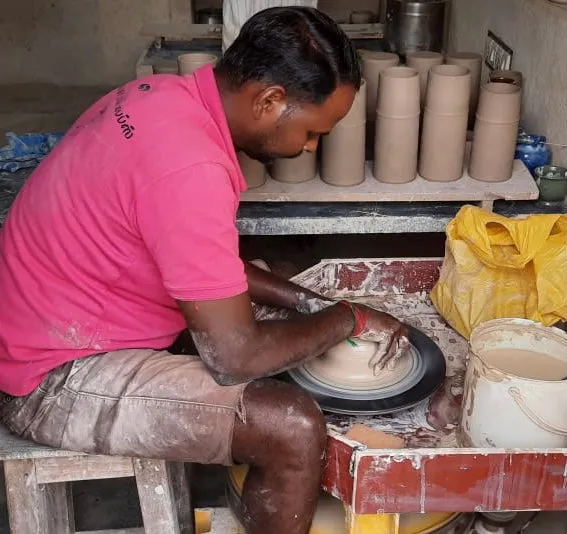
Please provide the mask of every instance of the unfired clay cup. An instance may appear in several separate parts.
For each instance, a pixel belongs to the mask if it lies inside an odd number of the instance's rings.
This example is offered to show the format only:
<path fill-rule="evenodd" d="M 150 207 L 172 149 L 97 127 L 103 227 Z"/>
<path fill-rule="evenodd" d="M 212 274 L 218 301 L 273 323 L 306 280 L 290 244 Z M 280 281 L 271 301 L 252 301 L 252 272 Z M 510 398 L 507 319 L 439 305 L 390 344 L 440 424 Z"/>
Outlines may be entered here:
<path fill-rule="evenodd" d="M 439 65 L 432 68 L 429 74 L 429 82 L 426 100 L 426 105 L 427 109 L 432 111 L 446 114 L 451 113 L 466 113 L 468 118 L 469 103 L 470 101 L 470 72 L 466 67 L 458 65 Z"/>
<path fill-rule="evenodd" d="M 410 117 L 420 113 L 420 79 L 417 71 L 407 67 L 391 67 L 382 72 L 380 78 L 380 88 L 378 98 L 378 104 L 377 108 L 379 115 L 390 117 Z"/>
<path fill-rule="evenodd" d="M 359 90 L 356 94 L 352 105 L 348 113 L 342 120 L 337 123 L 335 127 L 356 126 L 365 123 L 366 119 L 367 84 L 366 80 L 362 78 L 361 86 Z"/>
<path fill-rule="evenodd" d="M 513 70 L 494 70 L 489 75 L 489 82 L 498 83 L 504 81 L 504 83 L 510 83 L 516 85 L 521 88 L 523 85 L 523 76 L 522 72 Z"/>
<path fill-rule="evenodd" d="M 420 76 L 420 86 L 421 102 L 424 103 L 427 94 L 428 78 L 430 70 L 435 66 L 443 64 L 443 55 L 437 52 L 425 51 L 418 51 L 407 55 L 406 63 L 408 67 L 412 68 L 418 71 Z"/>
<path fill-rule="evenodd" d="M 508 123 L 518 121 L 520 117 L 521 105 L 521 90 L 518 86 L 504 83 L 489 83 L 482 86 L 477 113 L 477 117 L 479 117 L 490 121 Z"/>
<path fill-rule="evenodd" d="M 377 115 L 375 147 L 375 156 L 373 170 L 375 179 L 385 183 L 399 184 L 410 182 L 416 178 L 418 157 L 420 116 L 418 112 L 412 117 L 399 118 Z"/>
<path fill-rule="evenodd" d="M 365 145 L 366 123 L 366 87 L 364 80 L 349 112 L 335 127 L 331 132 L 322 138 L 322 150 L 321 179 L 330 185 L 341 186 L 352 186 L 363 182 L 365 178 Z"/>
<path fill-rule="evenodd" d="M 471 76 L 471 89 L 469 111 L 469 117 L 474 118 L 477 108 L 480 89 L 482 68 L 482 57 L 480 54 L 467 52 L 463 52 L 459 53 L 454 53 L 447 56 L 445 62 L 450 65 L 461 65 L 469 69 Z"/>
<path fill-rule="evenodd" d="M 275 160 L 271 169 L 271 175 L 275 180 L 286 183 L 301 183 L 315 178 L 317 171 L 317 162 L 316 153 L 304 151 L 301 155 L 295 158 L 284 158 Z"/>
<path fill-rule="evenodd" d="M 213 54 L 194 52 L 179 55 L 178 58 L 179 75 L 185 75 L 190 74 L 202 67 L 209 64 L 215 64 L 217 60 L 217 56 Z"/>
<path fill-rule="evenodd" d="M 476 121 L 469 168 L 469 173 L 472 178 L 485 182 L 502 182 L 511 178 L 513 171 L 513 165 L 517 140 L 519 121 L 510 123 L 495 123 L 478 117 Z"/>
<path fill-rule="evenodd" d="M 367 95 L 366 103 L 367 115 L 367 120 L 374 121 L 377 107 L 377 101 L 380 77 L 380 73 L 387 68 L 395 66 L 399 64 L 399 56 L 392 53 L 379 52 L 363 51 L 362 56 L 362 66 L 363 76 L 366 81 Z"/>
<path fill-rule="evenodd" d="M 458 115 L 440 115 L 426 109 L 423 124 L 419 168 L 419 174 L 428 181 L 443 182 L 450 182 L 460 179 L 463 174 L 466 146 L 468 115 L 466 111 Z"/>
<path fill-rule="evenodd" d="M 266 181 L 266 174 L 267 174 L 265 166 L 260 162 L 249 157 L 243 152 L 238 152 L 237 155 L 241 170 L 246 180 L 249 189 L 253 189 L 262 186 Z"/>

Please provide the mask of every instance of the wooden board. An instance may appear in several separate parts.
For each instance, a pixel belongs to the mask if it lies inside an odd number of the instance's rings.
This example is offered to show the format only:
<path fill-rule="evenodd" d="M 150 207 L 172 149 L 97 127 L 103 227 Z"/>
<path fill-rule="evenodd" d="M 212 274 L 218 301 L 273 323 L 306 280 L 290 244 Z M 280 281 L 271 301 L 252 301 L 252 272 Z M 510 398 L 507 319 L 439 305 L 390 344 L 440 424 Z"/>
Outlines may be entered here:
<path fill-rule="evenodd" d="M 514 171 L 511 179 L 505 182 L 495 183 L 487 183 L 474 180 L 466 172 L 460 180 L 448 183 L 430 182 L 418 176 L 415 181 L 405 184 L 387 184 L 377 181 L 372 174 L 370 161 L 366 165 L 366 179 L 362 184 L 350 187 L 337 187 L 326 184 L 319 177 L 301 184 L 289 184 L 278 182 L 269 178 L 263 186 L 244 192 L 241 197 L 242 202 L 362 202 L 366 201 L 389 202 L 424 202 L 459 201 L 480 202 L 500 199 L 509 200 L 534 200 L 538 198 L 539 192 L 534 180 L 526 166 L 519 159 L 514 164 Z"/>

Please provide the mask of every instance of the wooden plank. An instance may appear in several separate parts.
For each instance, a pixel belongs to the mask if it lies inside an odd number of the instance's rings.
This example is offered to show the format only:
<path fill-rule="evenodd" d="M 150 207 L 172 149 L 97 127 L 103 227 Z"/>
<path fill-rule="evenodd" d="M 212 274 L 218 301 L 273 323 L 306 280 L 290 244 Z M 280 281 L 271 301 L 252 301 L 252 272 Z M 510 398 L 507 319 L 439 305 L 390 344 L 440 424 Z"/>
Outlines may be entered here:
<path fill-rule="evenodd" d="M 191 494 L 186 469 L 191 469 L 191 464 L 186 465 L 180 462 L 169 462 L 167 465 L 173 493 L 179 526 L 181 534 L 195 534 L 195 516 L 191 501 Z"/>
<path fill-rule="evenodd" d="M 38 484 L 34 466 L 34 460 L 12 460 L 4 463 L 4 468 L 10 529 L 15 534 L 69 534 L 74 532 L 71 510 L 65 508 L 68 497 L 64 487 L 60 485 L 51 486 Z M 50 509 L 50 505 L 55 505 L 56 509 Z"/>
<path fill-rule="evenodd" d="M 146 37 L 164 37 L 171 40 L 189 40 L 198 38 L 219 39 L 222 37 L 222 24 L 189 24 L 178 21 L 167 23 L 153 23 L 145 24 L 140 31 L 140 35 Z M 383 37 L 385 26 L 380 23 L 371 23 L 367 24 L 341 24 L 340 26 L 351 39 L 378 39 Z"/>
<path fill-rule="evenodd" d="M 74 508 L 72 496 L 72 490 L 70 484 L 65 482 L 61 482 L 42 486 L 46 492 L 47 510 L 48 510 L 52 523 L 53 532 L 59 534 L 75 534 L 75 528 Z"/>
<path fill-rule="evenodd" d="M 0 424 L 0 460 L 8 460 L 27 459 L 51 457 L 61 457 L 80 456 L 83 454 L 80 453 L 57 449 L 37 444 L 31 441 L 23 439 L 12 434 L 4 425 Z"/>
<path fill-rule="evenodd" d="M 144 524 L 145 534 L 180 534 L 171 481 L 169 475 L 166 461 L 156 460 L 134 459 L 134 468 Z"/>
<path fill-rule="evenodd" d="M 348 443 L 335 433 L 334 437 L 328 439 L 322 482 L 322 487 L 325 491 L 344 502 L 349 503 L 352 501 L 354 480 L 349 471 L 353 449 Z"/>
<path fill-rule="evenodd" d="M 367 451 L 357 453 L 354 486 L 353 510 L 358 514 L 392 513 L 457 512 L 521 510 L 563 510 L 567 508 L 567 450 L 496 450 L 452 449 L 430 449 L 431 450 L 383 451 Z"/>
<path fill-rule="evenodd" d="M 386 184 L 378 181 L 372 176 L 371 161 L 366 163 L 366 180 L 361 184 L 350 187 L 337 187 L 326 184 L 318 177 L 306 182 L 295 184 L 282 183 L 269 178 L 263 186 L 243 192 L 240 200 L 244 202 L 366 202 L 370 201 L 383 202 L 440 202 L 444 201 L 491 202 L 496 199 L 513 200 L 533 200 L 538 198 L 539 191 L 531 175 L 522 161 L 515 160 L 513 176 L 507 182 L 491 183 L 482 182 L 472 179 L 466 171 L 460 180 L 448 183 L 430 182 L 419 176 L 412 182 L 404 184 Z"/>
<path fill-rule="evenodd" d="M 134 476 L 134 471 L 131 458 L 89 455 L 64 458 L 45 458 L 36 460 L 36 475 L 39 483 L 45 483 L 64 482 L 78 480 L 91 480 L 113 478 L 121 478 Z"/>

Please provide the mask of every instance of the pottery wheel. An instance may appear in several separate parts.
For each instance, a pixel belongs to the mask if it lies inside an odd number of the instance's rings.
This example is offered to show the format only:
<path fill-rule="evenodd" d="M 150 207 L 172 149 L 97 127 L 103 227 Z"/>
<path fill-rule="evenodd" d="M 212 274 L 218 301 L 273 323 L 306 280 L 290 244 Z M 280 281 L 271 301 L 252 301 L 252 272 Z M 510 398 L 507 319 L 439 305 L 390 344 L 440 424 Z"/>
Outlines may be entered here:
<path fill-rule="evenodd" d="M 435 342 L 419 330 L 410 326 L 410 348 L 397 364 L 394 370 L 384 370 L 373 380 L 350 382 L 346 380 L 341 383 L 333 373 L 326 372 L 325 367 L 316 360 L 287 372 L 283 379 L 293 382 L 311 394 L 325 412 L 362 415 L 373 415 L 389 413 L 408 408 L 417 404 L 432 395 L 439 387 L 445 378 L 446 366 L 444 356 Z"/>

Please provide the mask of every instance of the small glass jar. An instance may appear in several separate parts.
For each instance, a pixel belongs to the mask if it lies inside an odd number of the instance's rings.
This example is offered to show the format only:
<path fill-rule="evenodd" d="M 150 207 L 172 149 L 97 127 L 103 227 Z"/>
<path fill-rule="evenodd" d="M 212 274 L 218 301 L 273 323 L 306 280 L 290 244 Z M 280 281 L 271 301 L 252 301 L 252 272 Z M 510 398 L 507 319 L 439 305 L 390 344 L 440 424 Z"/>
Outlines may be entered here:
<path fill-rule="evenodd" d="M 553 165 L 544 165 L 546 166 L 539 167 L 535 170 L 536 182 L 540 191 L 540 200 L 547 202 L 563 202 L 567 195 L 567 168 Z"/>
<path fill-rule="evenodd" d="M 534 177 L 535 168 L 550 164 L 552 157 L 552 151 L 546 143 L 546 137 L 537 135 L 530 135 L 521 133 L 518 138 L 516 148 L 515 159 L 519 159 L 524 162 L 524 163 Z"/>

